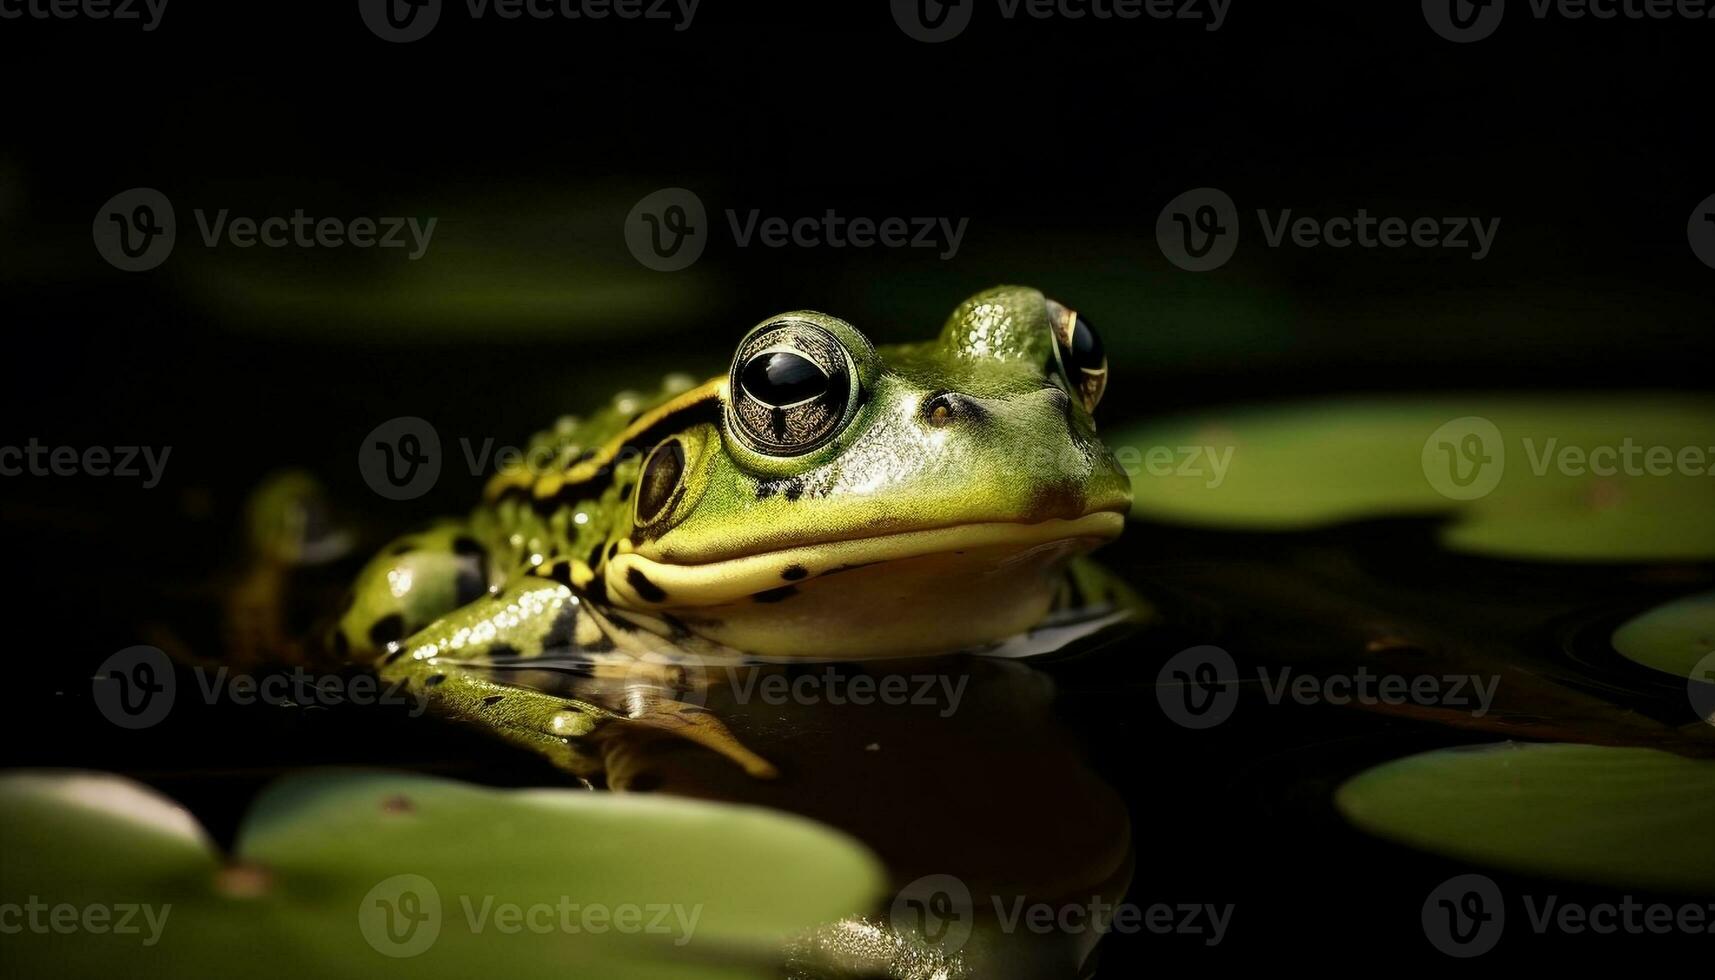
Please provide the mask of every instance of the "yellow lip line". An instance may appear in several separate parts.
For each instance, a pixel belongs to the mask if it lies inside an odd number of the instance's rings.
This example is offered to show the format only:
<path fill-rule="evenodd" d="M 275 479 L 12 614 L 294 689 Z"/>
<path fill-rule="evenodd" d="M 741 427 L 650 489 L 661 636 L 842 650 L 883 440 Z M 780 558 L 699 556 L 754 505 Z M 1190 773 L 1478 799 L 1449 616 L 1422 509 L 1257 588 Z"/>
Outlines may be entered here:
<path fill-rule="evenodd" d="M 606 567 L 608 593 L 631 607 L 719 604 L 809 579 L 843 567 L 918 557 L 989 545 L 1029 546 L 1075 538 L 1112 538 L 1122 532 L 1126 515 L 1112 511 L 1100 511 L 1074 519 L 1053 519 L 1036 523 L 994 522 L 968 524 L 800 546 L 760 554 L 695 565 L 674 565 L 653 561 L 634 552 L 615 556 Z M 666 597 L 655 601 L 640 596 L 633 573 Z M 805 572 L 793 579 L 783 578 L 783 571 L 796 566 Z"/>

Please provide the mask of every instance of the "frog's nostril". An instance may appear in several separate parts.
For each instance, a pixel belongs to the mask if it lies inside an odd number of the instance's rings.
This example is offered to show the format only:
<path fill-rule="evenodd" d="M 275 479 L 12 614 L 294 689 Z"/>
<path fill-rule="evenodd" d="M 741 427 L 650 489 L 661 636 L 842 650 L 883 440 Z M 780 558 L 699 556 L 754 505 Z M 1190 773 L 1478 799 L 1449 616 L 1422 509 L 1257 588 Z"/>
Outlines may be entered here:
<path fill-rule="evenodd" d="M 984 410 L 973 400 L 953 392 L 941 392 L 923 401 L 921 410 L 926 421 L 930 426 L 939 427 L 949 425 L 958 420 L 973 420 L 982 416 Z"/>

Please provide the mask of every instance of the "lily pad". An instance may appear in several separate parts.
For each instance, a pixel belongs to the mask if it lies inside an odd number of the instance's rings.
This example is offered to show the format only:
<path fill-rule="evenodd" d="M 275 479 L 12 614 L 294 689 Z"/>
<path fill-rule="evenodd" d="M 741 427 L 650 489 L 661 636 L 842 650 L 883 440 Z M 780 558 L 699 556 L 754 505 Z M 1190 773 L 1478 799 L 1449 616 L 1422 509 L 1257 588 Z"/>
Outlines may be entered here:
<path fill-rule="evenodd" d="M 1715 654 L 1715 591 L 1681 598 L 1653 608 L 1627 621 L 1613 632 L 1612 643 L 1616 651 L 1637 663 L 1683 678 L 1693 678 L 1699 663 Z M 1698 677 L 1704 681 L 1715 678 Z"/>
<path fill-rule="evenodd" d="M 1250 530 L 1296 530 L 1373 517 L 1452 513 L 1442 541 L 1455 551 L 1534 560 L 1625 561 L 1704 560 L 1715 556 L 1715 479 L 1715 401 L 1693 397 L 1602 395 L 1550 397 L 1466 396 L 1349 399 L 1240 409 L 1174 418 L 1122 431 L 1105 439 L 1134 477 L 1134 516 L 1151 520 Z"/>
<path fill-rule="evenodd" d="M 1715 763 L 1649 749 L 1565 744 L 1502 744 L 1428 752 L 1374 767 L 1341 785 L 1334 804 L 1347 819 L 1366 832 L 1448 857 L 1523 873 L 1617 886 L 1703 892 L 1715 891 Z"/>
<path fill-rule="evenodd" d="M 810 821 L 756 808 L 553 789 L 501 791 L 415 775 L 337 772 L 289 777 L 263 793 L 240 828 L 232 859 L 222 858 L 186 810 L 134 782 L 104 774 L 19 772 L 0 777 L 0 901 L 40 905 L 44 927 L 8 937 L 8 961 L 30 975 L 101 975 L 144 966 L 161 975 L 288 977 L 359 974 L 468 977 L 503 970 L 508 976 L 721 977 L 774 975 L 788 936 L 872 908 L 885 883 L 876 859 L 850 838 Z M 127 907 L 134 932 L 113 929 Z"/>

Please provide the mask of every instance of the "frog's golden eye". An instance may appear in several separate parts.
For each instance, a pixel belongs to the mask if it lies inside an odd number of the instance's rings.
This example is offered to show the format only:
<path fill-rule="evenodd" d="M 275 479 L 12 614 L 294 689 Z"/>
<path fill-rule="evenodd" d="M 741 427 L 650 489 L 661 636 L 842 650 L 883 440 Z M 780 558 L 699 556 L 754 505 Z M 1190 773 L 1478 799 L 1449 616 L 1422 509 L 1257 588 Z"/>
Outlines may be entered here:
<path fill-rule="evenodd" d="M 1087 410 L 1093 412 L 1105 390 L 1108 378 L 1107 358 L 1099 336 L 1087 320 L 1075 311 L 1051 300 L 1048 304 L 1051 326 L 1054 332 L 1056 357 L 1062 373 Z"/>
<path fill-rule="evenodd" d="M 834 436 L 845 421 L 855 396 L 855 373 L 849 352 L 831 333 L 812 323 L 791 319 L 768 324 L 755 330 L 740 344 L 729 378 L 731 428 L 748 447 L 771 456 L 798 456 L 817 448 Z"/>

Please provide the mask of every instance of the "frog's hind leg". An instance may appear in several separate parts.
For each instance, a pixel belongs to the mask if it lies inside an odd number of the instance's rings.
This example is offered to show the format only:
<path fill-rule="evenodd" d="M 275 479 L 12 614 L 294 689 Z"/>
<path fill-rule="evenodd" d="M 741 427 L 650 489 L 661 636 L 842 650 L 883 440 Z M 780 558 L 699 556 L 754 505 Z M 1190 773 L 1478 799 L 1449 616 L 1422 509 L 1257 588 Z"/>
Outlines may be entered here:
<path fill-rule="evenodd" d="M 499 566 L 490 550 L 466 524 L 456 521 L 442 521 L 396 539 L 378 553 L 359 573 L 326 640 L 327 649 L 337 660 L 364 663 L 386 653 L 390 645 L 409 637 L 442 617 L 489 594 L 500 585 Z"/>
<path fill-rule="evenodd" d="M 390 642 L 376 665 L 383 680 L 404 684 L 408 692 L 441 714 L 484 727 L 510 742 L 537 751 L 568 771 L 589 779 L 603 767 L 591 750 L 603 741 L 646 732 L 666 732 L 699 743 L 731 759 L 755 777 L 774 776 L 774 767 L 738 742 L 716 717 L 702 708 L 660 693 L 667 685 L 652 683 L 658 665 L 648 654 L 667 648 L 672 637 L 644 641 L 637 623 L 622 629 L 562 583 L 527 575 L 508 588 L 466 606 L 403 639 Z M 599 699 L 569 698 L 542 689 L 526 679 L 550 674 L 570 676 Z"/>

